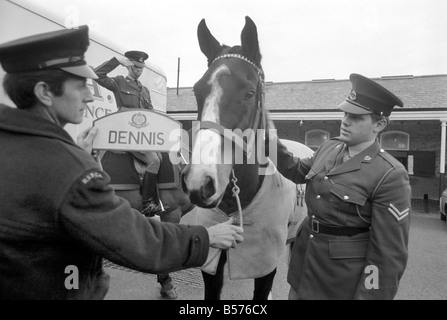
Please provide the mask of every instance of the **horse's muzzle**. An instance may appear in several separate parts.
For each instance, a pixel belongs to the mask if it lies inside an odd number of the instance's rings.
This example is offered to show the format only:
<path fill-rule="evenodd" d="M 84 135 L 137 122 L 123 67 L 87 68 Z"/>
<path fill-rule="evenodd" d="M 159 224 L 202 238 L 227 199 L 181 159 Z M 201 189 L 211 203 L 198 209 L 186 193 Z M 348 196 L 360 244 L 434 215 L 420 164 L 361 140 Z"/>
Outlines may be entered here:
<path fill-rule="evenodd" d="M 214 179 L 211 176 L 207 175 L 203 177 L 200 184 L 193 186 L 187 181 L 190 170 L 190 164 L 182 171 L 181 178 L 181 185 L 184 192 L 188 195 L 191 202 L 192 203 L 198 206 L 206 208 L 212 208 L 218 205 L 222 197 L 216 194 L 217 192 Z"/>

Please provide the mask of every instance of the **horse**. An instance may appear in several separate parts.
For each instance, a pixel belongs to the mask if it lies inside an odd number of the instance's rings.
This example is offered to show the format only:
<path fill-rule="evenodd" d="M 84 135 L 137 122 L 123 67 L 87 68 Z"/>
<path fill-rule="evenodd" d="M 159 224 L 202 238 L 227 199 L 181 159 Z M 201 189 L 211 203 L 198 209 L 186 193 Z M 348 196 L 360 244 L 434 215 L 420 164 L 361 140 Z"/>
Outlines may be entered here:
<path fill-rule="evenodd" d="M 183 169 L 181 180 L 183 190 L 196 207 L 181 218 L 181 223 L 209 226 L 232 218 L 244 228 L 244 241 L 228 251 L 223 251 L 211 248 L 206 262 L 201 269 L 205 287 L 205 300 L 220 299 L 223 283 L 224 265 L 228 264 L 230 279 L 255 279 L 253 300 L 265 300 L 269 298 L 278 262 L 288 239 L 294 238 L 295 234 L 288 229 L 293 224 L 297 229 L 307 213 L 297 203 L 297 186 L 283 177 L 276 170 L 272 161 L 264 157 L 264 132 L 273 122 L 269 120 L 264 104 L 264 74 L 261 64 L 261 55 L 259 47 L 257 29 L 251 18 L 247 16 L 241 35 L 241 45 L 233 46 L 221 45 L 210 32 L 203 18 L 199 24 L 197 31 L 200 49 L 207 59 L 207 70 L 194 86 L 194 91 L 198 108 L 198 124 L 192 131 L 192 139 L 191 162 Z M 279 210 L 280 205 L 285 207 Z"/>

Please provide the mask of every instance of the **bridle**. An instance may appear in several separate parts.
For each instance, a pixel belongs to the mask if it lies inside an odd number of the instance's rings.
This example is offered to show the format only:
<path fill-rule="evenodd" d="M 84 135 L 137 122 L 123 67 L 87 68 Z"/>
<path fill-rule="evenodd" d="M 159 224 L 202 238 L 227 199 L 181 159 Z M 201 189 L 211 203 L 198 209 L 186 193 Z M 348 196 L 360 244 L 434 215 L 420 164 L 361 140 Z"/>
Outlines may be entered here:
<path fill-rule="evenodd" d="M 256 92 L 256 113 L 255 118 L 251 127 L 250 135 L 245 143 L 243 138 L 235 133 L 231 130 L 217 123 L 209 121 L 201 121 L 199 126 L 197 132 L 204 129 L 211 129 L 217 132 L 225 139 L 232 141 L 250 157 L 254 142 L 255 142 L 256 133 L 257 129 L 266 128 L 266 118 L 264 108 L 265 93 L 264 92 L 265 87 L 264 74 L 261 68 L 260 68 L 253 62 L 245 56 L 238 54 L 224 54 L 217 57 L 211 62 L 210 66 L 215 62 L 221 59 L 228 58 L 234 58 L 242 60 L 254 67 L 257 72 L 259 79 Z"/>
<path fill-rule="evenodd" d="M 209 121 L 201 121 L 197 132 L 204 129 L 212 129 L 219 133 L 224 139 L 228 139 L 241 149 L 247 154 L 247 158 L 250 158 L 256 136 L 257 129 L 262 128 L 266 129 L 266 117 L 264 109 L 264 88 L 265 90 L 264 74 L 261 68 L 260 68 L 253 62 L 245 56 L 238 54 L 224 54 L 215 58 L 210 64 L 210 66 L 215 62 L 221 59 L 230 58 L 234 58 L 242 60 L 250 64 L 257 72 L 259 79 L 257 86 L 256 99 L 256 111 L 255 118 L 251 127 L 250 135 L 247 142 L 231 130 L 217 123 Z M 239 225 L 243 230 L 243 217 L 242 208 L 239 196 L 240 189 L 237 185 L 237 180 L 233 167 L 231 181 L 233 185 L 232 189 L 233 197 L 235 197 L 238 209 L 239 221 Z"/>

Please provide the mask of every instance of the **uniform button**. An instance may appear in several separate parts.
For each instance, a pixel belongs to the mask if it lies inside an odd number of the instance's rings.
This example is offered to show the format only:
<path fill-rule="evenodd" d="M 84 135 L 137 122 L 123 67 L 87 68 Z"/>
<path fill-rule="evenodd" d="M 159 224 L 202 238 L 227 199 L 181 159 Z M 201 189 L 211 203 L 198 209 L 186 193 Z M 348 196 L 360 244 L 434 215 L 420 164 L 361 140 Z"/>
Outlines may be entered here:
<path fill-rule="evenodd" d="M 312 219 L 315 219 L 315 215 L 312 215 Z"/>
<path fill-rule="evenodd" d="M 306 174 L 305 179 L 308 179 L 310 177 L 307 175 Z"/>
<path fill-rule="evenodd" d="M 310 238 L 311 239 L 314 237 L 311 233 Z"/>
<path fill-rule="evenodd" d="M 321 197 L 322 196 L 318 195 L 317 194 L 316 199 L 320 199 Z"/>
<path fill-rule="evenodd" d="M 380 149 L 380 152 L 383 153 L 384 151 L 384 149 Z"/>
<path fill-rule="evenodd" d="M 326 176 L 324 178 L 324 180 L 328 181 L 326 180 L 330 179 Z"/>
<path fill-rule="evenodd" d="M 346 195 L 342 198 L 345 200 L 348 200 L 349 198 L 350 197 Z"/>

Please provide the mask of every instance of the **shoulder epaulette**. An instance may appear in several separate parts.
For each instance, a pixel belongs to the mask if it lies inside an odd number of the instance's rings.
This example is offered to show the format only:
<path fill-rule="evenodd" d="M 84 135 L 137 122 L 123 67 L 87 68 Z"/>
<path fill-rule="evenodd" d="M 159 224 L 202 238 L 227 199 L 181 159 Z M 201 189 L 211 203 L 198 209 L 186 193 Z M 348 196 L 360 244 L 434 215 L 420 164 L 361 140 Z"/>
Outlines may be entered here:
<path fill-rule="evenodd" d="M 379 153 L 379 156 L 389 163 L 391 166 L 395 168 L 402 165 L 399 161 L 390 154 L 384 150 L 382 148 Z"/>

